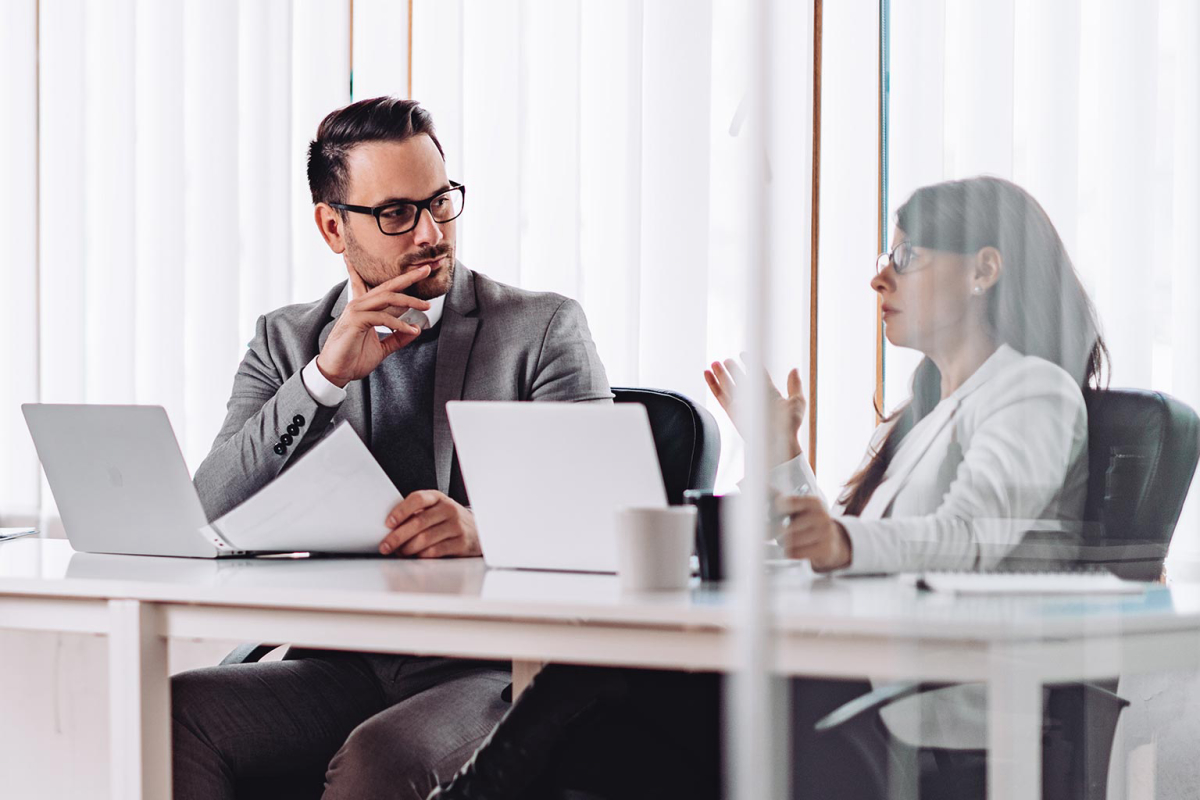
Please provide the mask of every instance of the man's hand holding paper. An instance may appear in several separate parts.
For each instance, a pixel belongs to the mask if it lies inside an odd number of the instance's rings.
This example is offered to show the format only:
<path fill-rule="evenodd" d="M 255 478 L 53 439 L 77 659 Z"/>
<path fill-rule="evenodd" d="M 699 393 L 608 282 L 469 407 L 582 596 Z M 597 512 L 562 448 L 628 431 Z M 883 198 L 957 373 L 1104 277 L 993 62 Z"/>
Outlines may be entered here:
<path fill-rule="evenodd" d="M 389 530 L 383 521 L 402 498 L 389 478 L 352 428 L 344 422 L 293 466 L 256 494 L 212 524 L 212 528 L 235 549 L 353 553 L 373 553 Z"/>
<path fill-rule="evenodd" d="M 423 558 L 477 556 L 481 554 L 474 517 L 471 511 L 441 492 L 434 490 L 425 490 L 412 493 L 395 507 L 388 516 L 387 525 L 391 530 L 379 547 L 380 553 Z"/>

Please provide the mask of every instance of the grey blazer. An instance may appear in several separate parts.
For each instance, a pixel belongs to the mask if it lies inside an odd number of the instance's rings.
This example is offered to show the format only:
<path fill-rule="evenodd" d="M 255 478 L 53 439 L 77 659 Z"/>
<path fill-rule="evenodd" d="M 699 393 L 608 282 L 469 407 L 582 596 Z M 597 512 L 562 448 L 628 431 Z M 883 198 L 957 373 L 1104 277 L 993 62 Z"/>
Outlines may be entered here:
<path fill-rule="evenodd" d="M 556 294 L 525 291 L 492 280 L 458 263 L 442 316 L 435 370 L 433 434 L 438 489 L 459 500 L 464 496 L 444 404 L 449 400 L 540 401 L 611 401 L 613 395 L 579 303 Z M 282 307 L 259 318 L 254 338 L 236 373 L 224 423 L 211 451 L 195 473 L 194 482 L 208 517 L 214 520 L 258 491 L 341 421 L 348 421 L 364 441 L 370 444 L 370 405 L 387 399 L 370 397 L 367 380 L 348 383 L 346 398 L 338 408 L 323 407 L 314 401 L 301 381 L 301 369 L 319 353 L 350 296 L 344 281 L 316 302 Z M 291 446 L 276 448 L 289 426 L 296 431 Z"/>

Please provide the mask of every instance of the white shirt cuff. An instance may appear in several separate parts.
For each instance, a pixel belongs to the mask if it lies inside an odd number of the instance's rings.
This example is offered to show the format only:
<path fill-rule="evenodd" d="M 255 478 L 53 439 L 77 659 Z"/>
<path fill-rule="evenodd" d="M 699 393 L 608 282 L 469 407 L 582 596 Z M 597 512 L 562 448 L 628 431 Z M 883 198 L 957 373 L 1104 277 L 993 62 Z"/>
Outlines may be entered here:
<path fill-rule="evenodd" d="M 347 395 L 346 390 L 331 383 L 321 372 L 317 365 L 317 359 L 315 356 L 302 370 L 301 377 L 305 388 L 314 401 L 323 406 L 332 407 L 340 405 L 345 399 Z"/>
<path fill-rule="evenodd" d="M 807 492 L 807 481 L 798 463 L 803 460 L 803 456 L 796 458 L 773 467 L 768 474 L 768 484 L 775 491 L 781 494 L 790 495 Z"/>
<path fill-rule="evenodd" d="M 784 495 L 806 495 L 810 494 L 818 497 L 828 509 L 829 504 L 817 484 L 816 479 L 809 466 L 805 455 L 802 453 L 796 458 L 778 465 L 770 470 L 768 476 L 768 483 L 772 490 Z"/>

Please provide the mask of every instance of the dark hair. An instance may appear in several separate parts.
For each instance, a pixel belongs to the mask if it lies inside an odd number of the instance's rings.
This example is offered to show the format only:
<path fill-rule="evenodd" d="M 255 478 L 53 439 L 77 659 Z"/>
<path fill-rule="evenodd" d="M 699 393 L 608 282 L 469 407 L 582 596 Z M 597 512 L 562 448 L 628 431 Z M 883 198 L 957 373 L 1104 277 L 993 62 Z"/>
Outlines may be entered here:
<path fill-rule="evenodd" d="M 430 114 L 415 101 L 386 96 L 358 101 L 335 111 L 326 116 L 319 125 L 316 137 L 310 144 L 308 151 L 307 174 L 313 203 L 345 202 L 348 179 L 346 165 L 347 155 L 353 147 L 364 142 L 379 141 L 401 142 L 421 134 L 428 135 L 444 158 L 444 152 L 437 138 Z"/>
<path fill-rule="evenodd" d="M 1099 387 L 1109 354 L 1100 335 L 1097 314 L 1048 215 L 1030 194 L 1012 182 L 992 177 L 979 177 L 931 185 L 917 190 L 897 211 L 897 226 L 915 246 L 970 255 L 991 246 L 1000 252 L 1005 269 L 987 297 L 988 319 L 997 340 L 1026 355 L 1038 356 L 1065 369 L 1081 387 Z M 865 466 L 849 480 L 840 499 L 847 515 L 859 515 L 883 478 L 902 439 L 941 401 L 941 375 L 937 367 L 927 356 L 913 374 L 911 399 L 886 420 L 895 423 Z"/>

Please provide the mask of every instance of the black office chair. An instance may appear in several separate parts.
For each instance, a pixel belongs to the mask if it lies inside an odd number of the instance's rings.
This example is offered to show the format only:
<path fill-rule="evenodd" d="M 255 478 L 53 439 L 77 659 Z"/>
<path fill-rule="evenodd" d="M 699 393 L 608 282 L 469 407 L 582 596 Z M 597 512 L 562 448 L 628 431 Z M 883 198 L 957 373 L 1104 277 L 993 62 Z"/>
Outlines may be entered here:
<path fill-rule="evenodd" d="M 1191 408 L 1163 393 L 1132 390 L 1088 391 L 1085 396 L 1089 417 L 1089 479 L 1079 562 L 1105 568 L 1126 579 L 1159 580 L 1168 548 L 1200 456 L 1200 420 Z M 886 797 L 889 773 L 905 775 L 920 786 L 922 798 L 983 798 L 985 753 L 974 750 L 975 758 L 950 757 L 947 752 L 929 748 L 916 752 L 891 737 L 878 713 L 882 708 L 901 699 L 946 686 L 942 684 L 897 684 L 881 687 L 839 707 L 816 723 L 818 734 L 839 736 L 861 758 L 866 796 Z M 1115 681 L 1092 684 L 1068 684 L 1050 689 L 1047 712 L 1052 723 L 1043 733 L 1043 797 L 1100 800 L 1105 797 L 1112 743 L 1119 714 L 1129 702 L 1114 694 Z"/>
<path fill-rule="evenodd" d="M 665 390 L 644 388 L 614 387 L 615 403 L 640 403 L 646 407 L 669 504 L 682 505 L 684 491 L 691 489 L 712 491 L 720 452 L 720 434 L 715 420 L 708 411 L 681 393 Z M 257 662 L 281 645 L 248 643 L 235 648 L 222 660 L 221 665 Z"/>
<path fill-rule="evenodd" d="M 720 452 L 720 436 L 716 421 L 708 411 L 681 393 L 655 389 L 614 387 L 615 403 L 639 403 L 646 407 L 669 503 L 673 505 L 682 505 L 684 491 L 694 489 L 708 491 L 713 489 Z"/>

